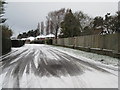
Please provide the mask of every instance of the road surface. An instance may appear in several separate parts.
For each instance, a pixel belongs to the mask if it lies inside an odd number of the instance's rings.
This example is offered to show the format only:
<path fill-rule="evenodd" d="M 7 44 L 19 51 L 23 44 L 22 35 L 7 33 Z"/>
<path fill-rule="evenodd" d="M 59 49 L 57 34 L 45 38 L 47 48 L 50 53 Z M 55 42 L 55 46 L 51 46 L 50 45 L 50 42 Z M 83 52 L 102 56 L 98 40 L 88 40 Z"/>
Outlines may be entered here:
<path fill-rule="evenodd" d="M 1 73 L 0 74 L 0 87 L 3 88 L 118 88 L 118 77 L 117 72 L 119 71 L 115 68 L 112 68 L 106 67 L 103 65 L 101 65 L 85 61 L 79 58 L 74 57 L 56 49 L 53 47 L 46 45 L 30 44 L 26 44 L 26 45 L 20 48 L 17 48 L 13 50 L 8 54 L 1 57 L 0 63 L 0 69 L 2 69 Z"/>

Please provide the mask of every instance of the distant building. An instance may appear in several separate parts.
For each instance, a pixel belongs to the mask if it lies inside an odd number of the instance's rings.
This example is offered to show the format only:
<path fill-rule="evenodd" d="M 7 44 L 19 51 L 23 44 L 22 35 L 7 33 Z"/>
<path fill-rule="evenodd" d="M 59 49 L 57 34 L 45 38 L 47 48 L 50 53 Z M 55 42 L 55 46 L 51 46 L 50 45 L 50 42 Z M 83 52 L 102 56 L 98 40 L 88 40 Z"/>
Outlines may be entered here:
<path fill-rule="evenodd" d="M 11 36 L 10 39 L 13 40 L 17 40 L 17 37 L 13 36 Z"/>
<path fill-rule="evenodd" d="M 93 32 L 94 35 L 98 35 L 102 33 L 103 32 L 103 28 L 100 26 L 98 27 L 96 27 Z"/>
<path fill-rule="evenodd" d="M 36 40 L 45 40 L 46 36 L 44 35 L 40 35 L 36 37 Z"/>
<path fill-rule="evenodd" d="M 103 30 L 101 29 L 95 29 L 93 32 L 94 35 L 98 35 L 102 33 Z"/>

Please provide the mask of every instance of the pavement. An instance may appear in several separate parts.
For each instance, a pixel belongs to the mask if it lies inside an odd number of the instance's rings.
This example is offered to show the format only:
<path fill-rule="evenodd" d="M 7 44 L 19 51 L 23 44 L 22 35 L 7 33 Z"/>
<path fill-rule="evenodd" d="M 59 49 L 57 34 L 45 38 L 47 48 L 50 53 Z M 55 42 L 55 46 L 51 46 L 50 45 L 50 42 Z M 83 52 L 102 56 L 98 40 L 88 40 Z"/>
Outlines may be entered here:
<path fill-rule="evenodd" d="M 0 68 L 2 71 L 0 74 L 1 86 L 0 87 L 3 88 L 118 88 L 118 70 L 116 69 L 112 69 L 105 67 L 101 67 L 103 66 L 93 63 L 87 62 L 85 61 L 67 54 L 64 52 L 58 50 L 48 45 L 46 45 L 40 44 L 42 45 L 36 44 L 27 44 L 24 46 L 19 48 L 15 48 L 9 53 L 1 57 L 0 58 Z M 116 73 L 111 73 L 114 72 Z"/>

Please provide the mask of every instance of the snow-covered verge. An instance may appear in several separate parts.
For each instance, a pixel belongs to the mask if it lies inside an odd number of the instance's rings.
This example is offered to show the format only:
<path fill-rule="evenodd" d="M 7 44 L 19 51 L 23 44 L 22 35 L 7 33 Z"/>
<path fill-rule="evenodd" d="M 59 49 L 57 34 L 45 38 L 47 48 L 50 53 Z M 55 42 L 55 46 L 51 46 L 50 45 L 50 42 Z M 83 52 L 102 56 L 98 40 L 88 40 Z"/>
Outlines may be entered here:
<path fill-rule="evenodd" d="M 119 66 L 119 59 L 104 55 L 101 55 L 93 53 L 83 51 L 79 50 L 77 50 L 69 48 L 57 46 L 50 46 L 57 50 L 67 54 L 71 56 L 75 57 L 81 60 L 86 62 L 91 63 L 110 72 L 118 77 L 118 73 L 119 71 L 118 66 L 119 68 L 118 64 Z M 104 61 L 101 61 L 102 60 Z"/>
<path fill-rule="evenodd" d="M 107 65 L 119 66 L 118 65 L 119 58 L 118 60 L 118 58 L 114 58 L 109 56 L 97 54 L 83 51 L 79 50 L 75 50 L 75 49 L 68 48 L 57 46 L 51 46 L 54 47 L 56 49 L 71 55 L 75 57 L 82 58 L 88 58 L 90 60 L 99 61 L 97 62 L 103 63 Z"/>

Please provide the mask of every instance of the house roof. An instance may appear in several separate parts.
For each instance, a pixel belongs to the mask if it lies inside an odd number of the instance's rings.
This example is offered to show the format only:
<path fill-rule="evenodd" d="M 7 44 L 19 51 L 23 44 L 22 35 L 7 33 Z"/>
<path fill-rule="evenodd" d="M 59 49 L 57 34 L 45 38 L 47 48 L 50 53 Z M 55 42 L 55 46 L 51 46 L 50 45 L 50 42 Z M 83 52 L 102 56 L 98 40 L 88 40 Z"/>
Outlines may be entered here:
<path fill-rule="evenodd" d="M 35 40 L 35 37 L 29 37 L 25 40 L 30 40 L 31 41 Z"/>
<path fill-rule="evenodd" d="M 46 38 L 46 36 L 44 35 L 40 35 L 35 38 Z"/>
<path fill-rule="evenodd" d="M 102 31 L 102 29 L 97 29 L 93 31 L 93 34 L 100 34 Z"/>
<path fill-rule="evenodd" d="M 46 35 L 46 37 L 55 37 L 55 35 L 53 34 L 50 34 Z"/>

